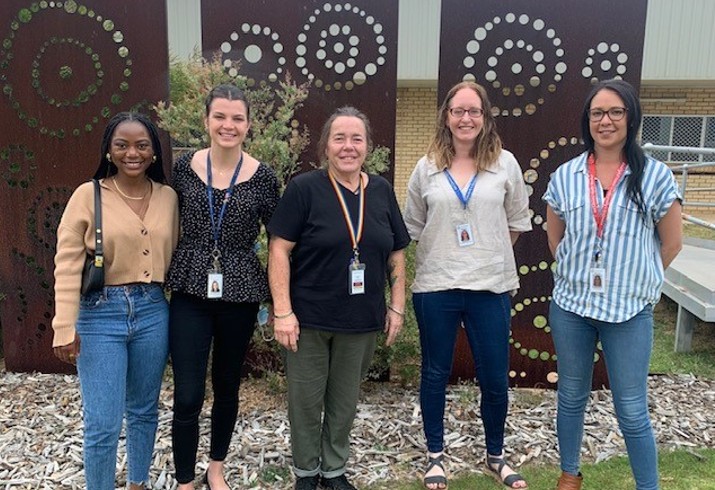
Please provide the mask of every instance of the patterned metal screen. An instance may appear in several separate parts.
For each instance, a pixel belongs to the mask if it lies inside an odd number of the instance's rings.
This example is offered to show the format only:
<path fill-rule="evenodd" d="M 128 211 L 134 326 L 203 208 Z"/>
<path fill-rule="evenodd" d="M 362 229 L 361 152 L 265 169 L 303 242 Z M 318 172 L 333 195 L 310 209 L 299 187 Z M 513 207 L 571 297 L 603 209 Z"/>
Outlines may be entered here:
<path fill-rule="evenodd" d="M 117 112 L 135 107 L 147 109 L 150 104 L 168 98 L 168 54 L 165 4 L 162 0 L 91 1 L 3 0 L 0 18 L 0 187 L 0 227 L 2 234 L 0 252 L 0 292 L 7 296 L 0 303 L 0 312 L 6 368 L 13 371 L 67 371 L 70 367 L 54 359 L 51 351 L 53 304 L 53 260 L 56 243 L 56 228 L 67 200 L 77 185 L 91 178 L 99 162 L 100 141 L 107 119 Z"/>
<path fill-rule="evenodd" d="M 551 269 L 553 261 L 548 250 L 545 231 L 545 206 L 541 200 L 551 172 L 559 165 L 581 152 L 580 136 L 580 115 L 584 99 L 595 81 L 620 76 L 639 89 L 645 24 L 646 0 L 604 0 L 597 2 L 550 0 L 538 2 L 531 0 L 484 0 L 477 2 L 466 0 L 442 0 L 439 82 L 439 101 L 451 86 L 462 80 L 473 80 L 485 86 L 495 107 L 499 132 L 506 148 L 515 154 L 522 167 L 529 192 L 534 231 L 522 235 L 516 247 L 521 289 L 513 300 L 510 379 L 513 385 L 554 387 L 555 357 L 547 317 L 552 282 Z M 465 378 L 473 378 L 474 371 L 466 340 L 463 336 L 458 344 L 453 375 Z M 607 382 L 599 349 L 594 387 Z"/>
<path fill-rule="evenodd" d="M 249 83 L 275 83 L 289 73 L 297 83 L 311 81 L 308 100 L 295 117 L 310 130 L 311 145 L 303 155 L 303 162 L 319 162 L 315 149 L 322 125 L 335 108 L 345 105 L 352 105 L 363 111 L 370 119 L 376 144 L 388 147 L 394 164 L 394 147 L 396 91 L 398 0 L 362 0 L 349 2 L 330 0 L 306 0 L 289 4 L 280 0 L 253 0 L 248 8 L 238 8 L 236 0 L 202 0 L 202 25 L 204 57 L 210 58 L 219 50 L 224 58 L 239 61 L 241 74 L 249 76 Z"/>

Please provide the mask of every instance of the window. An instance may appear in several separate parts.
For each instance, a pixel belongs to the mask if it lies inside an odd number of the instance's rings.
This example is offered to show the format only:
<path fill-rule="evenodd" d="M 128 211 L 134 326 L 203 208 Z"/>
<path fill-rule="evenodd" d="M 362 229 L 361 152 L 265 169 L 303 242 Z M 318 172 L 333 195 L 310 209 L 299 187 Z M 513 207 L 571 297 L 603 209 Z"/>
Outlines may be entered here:
<path fill-rule="evenodd" d="M 715 148 L 715 116 L 649 116 L 644 116 L 641 137 L 641 143 L 651 143 L 655 145 Z M 668 163 L 690 163 L 708 161 L 712 159 L 708 156 L 676 152 L 657 151 L 652 153 L 653 157 Z"/>

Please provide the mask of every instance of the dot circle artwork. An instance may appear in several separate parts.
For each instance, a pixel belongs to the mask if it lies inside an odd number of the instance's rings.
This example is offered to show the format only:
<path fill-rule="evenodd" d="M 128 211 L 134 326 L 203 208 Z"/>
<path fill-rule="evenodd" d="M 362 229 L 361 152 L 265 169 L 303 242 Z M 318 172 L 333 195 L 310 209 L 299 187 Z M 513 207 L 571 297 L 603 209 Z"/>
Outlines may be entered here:
<path fill-rule="evenodd" d="M 92 131 L 102 118 L 109 118 L 113 110 L 109 107 L 121 104 L 123 98 L 122 93 L 129 90 L 129 82 L 132 72 L 132 61 L 128 47 L 124 43 L 124 34 L 116 28 L 114 21 L 104 17 L 91 8 L 74 0 L 58 1 L 41 0 L 33 2 L 20 9 L 11 20 L 7 34 L 3 37 L 0 46 L 0 84 L 3 93 L 9 100 L 12 108 L 20 120 L 43 135 L 64 139 L 68 135 L 78 136 L 83 133 Z M 97 25 L 96 31 L 110 37 L 112 44 L 116 49 L 113 54 L 124 67 L 120 83 L 110 90 L 103 90 L 102 95 L 107 94 L 108 101 L 97 114 L 84 116 L 82 121 L 70 123 L 68 127 L 50 127 L 42 121 L 42 110 L 32 114 L 27 108 L 31 101 L 19 100 L 15 95 L 15 85 L 21 83 L 25 76 L 30 76 L 31 83 L 38 97 L 55 109 L 60 109 L 80 106 L 99 94 L 106 75 L 99 55 L 89 41 L 68 37 L 50 37 L 42 44 L 32 60 L 19 59 L 15 57 L 14 45 L 23 41 L 23 33 L 34 29 L 33 23 L 44 15 L 68 15 Z M 84 53 L 85 61 L 91 63 L 94 75 L 91 80 L 80 81 L 76 79 L 75 68 L 69 61 L 61 66 L 56 73 L 47 73 L 43 68 L 43 60 L 56 56 L 56 51 L 59 46 L 71 47 Z M 56 87 L 69 88 L 70 95 L 55 93 L 48 87 Z M 74 89 L 78 84 L 82 85 L 79 90 Z"/>
<path fill-rule="evenodd" d="M 510 332 L 509 342 L 519 355 L 527 357 L 532 360 L 551 361 L 556 361 L 556 355 L 547 351 L 528 347 L 518 340 L 513 337 L 512 332 Z M 525 298 L 517 302 L 515 302 L 511 310 L 511 318 L 515 317 L 533 306 L 540 304 L 551 302 L 551 296 L 542 295 L 529 298 Z M 555 263 L 551 264 L 545 261 L 530 266 L 523 264 L 517 269 L 521 276 L 525 276 L 531 273 L 548 272 Z M 542 315 L 536 315 L 532 320 L 533 326 L 547 334 L 549 334 L 551 330 L 547 323 L 546 317 Z"/>
<path fill-rule="evenodd" d="M 542 92 L 541 86 L 545 84 L 548 92 L 552 94 L 568 69 L 564 57 L 565 53 L 561 40 L 553 28 L 549 28 L 541 18 L 532 19 L 528 14 L 509 13 L 496 17 L 477 28 L 465 47 L 466 54 L 461 62 L 466 72 L 461 79 L 466 80 L 485 80 L 510 100 L 510 107 L 493 106 L 494 116 L 509 116 L 534 115 L 538 106 L 544 104 L 544 99 L 538 95 Z M 539 39 L 538 45 L 527 40 L 535 36 Z M 493 46 L 497 38 L 496 47 L 492 50 L 486 46 Z M 503 60 L 508 58 L 512 60 L 508 65 Z"/>
<path fill-rule="evenodd" d="M 239 29 L 231 33 L 228 40 L 224 41 L 220 47 L 223 58 L 223 63 L 229 74 L 234 77 L 238 75 L 236 64 L 239 60 L 243 63 L 249 63 L 257 66 L 257 71 L 268 73 L 267 77 L 269 81 L 274 82 L 284 73 L 284 66 L 286 62 L 283 45 L 280 41 L 280 35 L 269 27 L 256 24 L 243 23 Z M 248 81 L 250 85 L 254 85 L 257 81 L 249 77 Z M 274 53 L 270 56 L 265 56 L 265 51 Z"/>
<path fill-rule="evenodd" d="M 54 256 L 56 248 L 56 231 L 59 225 L 64 208 L 72 193 L 72 189 L 63 187 L 48 187 L 39 193 L 34 199 L 28 211 L 27 220 L 27 226 L 28 232 L 35 242 Z"/>
<path fill-rule="evenodd" d="M 51 327 L 52 313 L 54 304 L 50 294 L 51 286 L 47 281 L 41 279 L 45 272 L 44 268 L 38 265 L 35 257 L 22 253 L 13 247 L 12 254 L 15 259 L 22 263 L 36 275 L 39 279 L 38 284 L 30 288 L 38 287 L 46 292 L 46 299 L 44 303 L 45 309 L 42 315 L 42 319 L 36 324 L 34 333 L 31 337 L 29 334 L 19 346 L 20 352 L 25 352 L 35 344 L 40 342 L 44 336 L 51 333 Z M 18 286 L 15 291 L 15 303 L 19 306 L 19 310 L 15 319 L 19 324 L 24 325 L 29 315 L 30 295 L 23 286 Z"/>
<path fill-rule="evenodd" d="M 27 189 L 34 180 L 36 168 L 34 153 L 23 145 L 18 145 L 12 144 L 8 146 L 0 149 L 0 168 L 2 172 L 2 178 L 7 183 L 10 188 L 18 188 Z"/>
<path fill-rule="evenodd" d="M 534 192 L 533 184 L 535 184 L 540 176 L 539 172 L 543 164 L 549 161 L 554 162 L 555 151 L 562 150 L 568 151 L 569 148 L 582 145 L 583 141 L 579 138 L 562 136 L 555 140 L 549 141 L 546 146 L 539 153 L 538 157 L 533 157 L 530 159 L 529 168 L 524 171 L 524 182 L 525 180 L 528 195 L 532 196 Z M 538 214 L 532 209 L 530 209 L 533 224 L 537 227 L 541 227 L 545 232 L 546 228 L 546 220 L 545 216 Z M 558 151 L 559 155 L 564 151 Z"/>
<path fill-rule="evenodd" d="M 343 89 L 350 90 L 365 83 L 369 77 L 374 76 L 386 61 L 385 55 L 388 51 L 383 33 L 383 25 L 365 10 L 349 3 L 339 3 L 335 4 L 325 3 L 310 14 L 297 38 L 295 65 L 305 77 L 312 81 L 313 85 L 326 91 Z M 316 75 L 316 63 L 335 74 L 330 84 Z M 371 34 L 367 38 L 358 34 L 355 21 L 366 26 Z"/>
<path fill-rule="evenodd" d="M 627 63 L 629 58 L 627 54 L 621 51 L 621 46 L 617 43 L 612 43 L 600 42 L 595 47 L 588 49 L 587 53 L 581 73 L 584 78 L 589 79 L 593 85 L 601 80 L 613 78 L 623 79 L 622 77 L 627 71 Z"/>
<path fill-rule="evenodd" d="M 98 89 L 103 83 L 104 73 L 99 59 L 99 55 L 84 43 L 76 39 L 51 37 L 49 40 L 44 42 L 40 49 L 36 59 L 32 62 L 31 83 L 38 95 L 50 105 L 56 107 L 78 106 L 88 101 L 90 96 L 95 95 Z M 72 45 L 79 48 L 80 52 L 90 58 L 95 71 L 95 80 L 73 96 L 71 100 L 67 98 L 60 98 L 58 99 L 47 94 L 41 84 L 40 78 L 42 58 L 49 47 L 64 44 Z M 74 71 L 70 65 L 63 65 L 58 74 L 58 78 L 65 80 L 72 79 Z M 35 119 L 33 127 L 38 123 Z"/>

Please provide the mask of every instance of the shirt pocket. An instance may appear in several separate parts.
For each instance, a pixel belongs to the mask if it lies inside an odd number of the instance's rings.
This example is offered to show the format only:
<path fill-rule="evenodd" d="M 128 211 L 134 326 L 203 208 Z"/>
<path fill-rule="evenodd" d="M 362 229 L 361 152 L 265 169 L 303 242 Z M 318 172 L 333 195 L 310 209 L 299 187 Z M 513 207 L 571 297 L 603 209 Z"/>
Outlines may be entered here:
<path fill-rule="evenodd" d="M 617 209 L 618 214 L 607 218 L 606 227 L 611 226 L 616 227 L 616 232 L 617 236 L 631 238 L 642 236 L 644 233 L 649 234 L 653 233 L 654 224 L 650 217 L 644 217 L 640 212 L 637 205 L 627 198 L 618 204 Z"/>

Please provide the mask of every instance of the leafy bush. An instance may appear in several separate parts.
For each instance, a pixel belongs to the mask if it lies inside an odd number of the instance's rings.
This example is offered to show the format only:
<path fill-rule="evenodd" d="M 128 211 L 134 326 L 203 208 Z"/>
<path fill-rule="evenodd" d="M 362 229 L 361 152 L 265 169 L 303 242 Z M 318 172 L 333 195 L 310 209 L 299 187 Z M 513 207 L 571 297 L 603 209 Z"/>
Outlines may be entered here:
<path fill-rule="evenodd" d="M 170 102 L 160 101 L 153 107 L 159 118 L 158 126 L 167 131 L 176 145 L 197 149 L 209 146 L 208 136 L 204 126 L 206 97 L 212 88 L 223 83 L 232 83 L 244 91 L 251 107 L 251 129 L 244 143 L 245 150 L 259 160 L 271 166 L 283 184 L 298 170 L 300 156 L 309 141 L 307 128 L 294 118 L 296 111 L 302 106 L 308 95 L 308 84 L 295 84 L 288 75 L 275 85 L 262 82 L 257 86 L 249 87 L 248 79 L 238 72 L 239 66 L 235 61 L 222 61 L 220 51 L 210 61 L 195 53 L 189 60 L 172 59 L 170 63 Z"/>
<path fill-rule="evenodd" d="M 297 84 L 288 76 L 276 85 L 262 82 L 250 87 L 247 77 L 241 75 L 237 62 L 223 61 L 219 51 L 210 61 L 196 53 L 188 60 L 173 58 L 170 62 L 170 102 L 160 101 L 153 108 L 158 116 L 158 126 L 169 133 L 175 146 L 196 149 L 207 147 L 210 143 L 204 125 L 205 99 L 211 89 L 223 83 L 232 83 L 244 91 L 251 106 L 251 129 L 244 143 L 245 150 L 259 160 L 271 166 L 283 185 L 299 170 L 301 155 L 309 143 L 308 129 L 295 118 L 296 111 L 301 107 L 308 96 L 308 84 Z M 411 306 L 407 310 L 405 326 L 394 347 L 386 348 L 383 340 L 377 350 L 371 371 L 373 377 L 379 378 L 390 371 L 389 367 L 394 358 L 403 361 L 397 372 L 406 384 L 416 379 L 414 359 L 419 357 L 419 343 Z M 281 363 L 280 345 L 276 342 L 268 342 L 263 338 L 269 334 L 270 327 L 256 329 L 251 351 L 248 355 L 246 371 L 253 374 L 274 373 L 280 369 Z M 366 158 L 365 168 L 368 172 L 382 174 L 390 169 L 390 149 L 378 145 Z M 263 229 L 257 243 L 258 256 L 265 265 L 267 256 L 267 239 Z"/>

